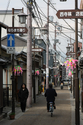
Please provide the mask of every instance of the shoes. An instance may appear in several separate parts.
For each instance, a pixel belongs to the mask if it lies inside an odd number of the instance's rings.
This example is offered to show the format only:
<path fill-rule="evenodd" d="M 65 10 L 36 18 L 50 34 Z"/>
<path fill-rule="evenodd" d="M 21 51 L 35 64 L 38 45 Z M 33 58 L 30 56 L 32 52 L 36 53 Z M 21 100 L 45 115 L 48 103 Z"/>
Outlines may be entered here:
<path fill-rule="evenodd" d="M 56 106 L 54 104 L 54 109 L 56 109 Z"/>
<path fill-rule="evenodd" d="M 22 110 L 22 112 L 25 112 L 25 110 Z"/>

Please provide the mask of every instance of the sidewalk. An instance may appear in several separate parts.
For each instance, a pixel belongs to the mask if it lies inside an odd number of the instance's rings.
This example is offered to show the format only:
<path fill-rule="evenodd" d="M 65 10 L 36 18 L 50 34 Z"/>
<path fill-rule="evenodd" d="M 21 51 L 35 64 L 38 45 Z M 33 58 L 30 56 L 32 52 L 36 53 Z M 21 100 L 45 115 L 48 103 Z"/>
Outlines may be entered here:
<path fill-rule="evenodd" d="M 19 107 L 18 109 L 17 107 L 16 112 L 17 112 L 15 118 L 15 120 L 9 120 L 8 116 L 7 118 L 2 120 L 1 122 L 0 120 L 0 125 L 27 125 L 27 124 L 30 125 L 46 125 L 44 124 L 53 125 L 75 125 L 75 105 L 74 101 L 75 102 L 70 91 L 67 89 L 60 90 L 58 86 L 56 89 L 58 95 L 56 99 L 56 110 L 54 110 L 53 117 L 51 117 L 50 112 L 48 113 L 46 109 L 46 101 L 45 97 L 41 95 L 37 96 L 37 100 L 36 104 L 33 104 L 33 106 L 31 108 L 27 109 L 25 113 L 22 113 Z M 81 118 L 80 118 L 81 120 L 80 125 L 82 125 L 83 118 L 83 114 L 81 112 Z"/>
<path fill-rule="evenodd" d="M 71 114 L 72 118 L 71 121 L 72 119 L 72 124 L 70 125 L 75 125 L 75 99 L 73 99 L 73 94 L 71 92 L 70 96 L 71 102 L 71 107 L 72 111 Z M 80 109 L 80 125 L 82 125 L 83 123 L 83 114 Z"/>
<path fill-rule="evenodd" d="M 20 106 L 20 102 L 16 104 L 14 105 L 16 105 L 15 108 L 15 120 L 11 120 L 9 119 L 9 115 L 12 110 L 12 107 L 6 107 L 3 109 L 3 113 L 2 117 L 3 117 L 5 118 L 1 118 L 0 123 L 0 125 L 9 125 L 13 122 L 24 114 L 21 110 Z M 39 97 L 40 98 L 41 95 L 37 95 L 39 96 L 36 96 L 37 102 Z M 26 109 L 27 112 L 29 109 Z M 4 117 L 5 114 L 7 116 Z M 33 101 L 34 101 L 34 100 L 33 99 Z M 7 113 L 8 114 L 6 114 L 6 113 Z"/>

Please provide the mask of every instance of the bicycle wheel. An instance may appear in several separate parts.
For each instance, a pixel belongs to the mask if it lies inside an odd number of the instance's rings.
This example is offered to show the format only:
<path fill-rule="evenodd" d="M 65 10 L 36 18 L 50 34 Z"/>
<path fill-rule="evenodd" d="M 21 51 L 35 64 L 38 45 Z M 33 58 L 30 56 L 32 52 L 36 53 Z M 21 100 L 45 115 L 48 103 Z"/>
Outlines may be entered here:
<path fill-rule="evenodd" d="M 51 111 L 51 116 L 52 118 L 53 114 Z"/>

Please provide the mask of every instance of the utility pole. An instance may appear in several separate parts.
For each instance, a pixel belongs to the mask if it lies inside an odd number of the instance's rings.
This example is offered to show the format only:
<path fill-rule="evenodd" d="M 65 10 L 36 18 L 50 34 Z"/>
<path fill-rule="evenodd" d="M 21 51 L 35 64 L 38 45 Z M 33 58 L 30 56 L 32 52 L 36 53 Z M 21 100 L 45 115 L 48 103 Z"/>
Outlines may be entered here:
<path fill-rule="evenodd" d="M 50 0 L 48 0 L 47 7 L 47 38 L 46 51 L 46 90 L 48 88 L 49 80 L 49 60 L 48 62 L 49 54 L 49 4 Z"/>
<path fill-rule="evenodd" d="M 34 83 L 33 87 L 34 91 L 34 103 L 36 103 L 36 92 L 35 88 L 36 90 L 35 83 L 35 50 L 34 53 Z M 35 38 L 34 40 L 34 50 L 35 48 Z"/>
<path fill-rule="evenodd" d="M 72 85 L 72 76 L 71 79 L 71 94 L 72 92 L 72 88 L 73 90 L 73 96 L 75 99 L 75 94 L 74 96 L 75 92 L 75 77 L 74 79 L 75 75 L 73 72 L 73 88 Z M 68 47 L 70 45 L 72 45 L 71 49 L 70 54 L 74 54 L 74 43 L 71 43 L 71 36 L 70 38 L 70 43 L 68 43 Z M 75 58 L 73 57 L 75 56 L 71 55 L 72 58 Z M 73 51 L 72 49 L 73 46 Z"/>
<path fill-rule="evenodd" d="M 72 92 L 72 75 L 71 77 L 71 94 Z M 70 45 L 72 45 L 71 40 L 71 35 L 70 38 Z M 71 48 L 71 53 L 72 51 L 72 46 Z"/>
<path fill-rule="evenodd" d="M 55 44 L 54 42 L 55 46 L 54 44 L 55 48 L 55 52 L 56 50 L 56 24 L 55 27 Z M 56 66 L 56 53 L 55 55 L 55 68 Z M 56 76 L 55 78 L 55 88 L 56 86 Z M 56 74 L 56 68 L 55 70 L 55 76 Z"/>
<path fill-rule="evenodd" d="M 12 73 L 12 112 L 16 113 L 15 112 L 15 89 L 14 76 L 14 72 L 13 72 Z M 12 8 L 12 26 L 14 29 L 14 8 Z M 12 72 L 13 70 L 14 68 L 14 54 L 12 54 Z"/>
<path fill-rule="evenodd" d="M 76 76 L 75 81 L 75 119 L 76 125 L 80 125 L 80 119 L 79 106 L 79 84 L 78 71 L 78 65 L 76 65 L 76 74 L 75 78 Z M 75 32 L 76 30 L 75 35 L 75 41 L 76 39 L 75 46 L 75 55 L 77 60 L 78 58 L 77 54 L 78 48 L 78 19 L 75 19 Z M 75 0 L 75 10 L 79 9 L 78 8 L 78 0 Z"/>
<path fill-rule="evenodd" d="M 81 87 L 82 85 L 81 92 L 81 110 L 83 113 L 83 72 L 81 70 L 82 74 L 81 72 L 82 80 L 82 82 Z M 81 54 L 83 54 L 83 24 L 82 27 L 82 50 Z"/>
<path fill-rule="evenodd" d="M 27 87 L 29 91 L 29 96 L 27 100 L 27 107 L 31 107 L 32 105 L 32 2 L 30 1 L 29 5 L 27 1 L 27 13 L 28 15 L 27 20 L 28 32 L 27 36 L 28 34 L 27 45 Z"/>

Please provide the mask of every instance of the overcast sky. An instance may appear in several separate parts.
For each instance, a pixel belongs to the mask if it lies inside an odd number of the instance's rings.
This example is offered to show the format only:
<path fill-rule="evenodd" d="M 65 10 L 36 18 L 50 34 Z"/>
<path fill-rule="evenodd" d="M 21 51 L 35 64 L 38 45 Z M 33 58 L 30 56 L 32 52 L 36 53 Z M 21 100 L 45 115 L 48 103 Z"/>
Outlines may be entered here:
<path fill-rule="evenodd" d="M 57 10 L 70 9 L 75 9 L 75 0 L 68 0 L 65 2 L 60 2 L 60 0 L 50 0 L 53 5 Z M 62 52 L 62 51 L 66 53 L 66 50 L 67 42 L 69 39 L 61 34 L 58 36 L 57 35 L 57 39 L 59 39 L 61 43 L 59 46 L 57 43 L 58 47 L 57 45 L 57 50 L 61 51 L 62 55 L 64 55 Z M 8 5 L 8 10 L 13 9 L 11 8 L 19 9 L 23 7 L 24 7 L 24 10 L 26 14 L 27 10 L 23 4 L 22 2 L 23 0 L 10 0 L 9 7 Z M 50 7 L 49 13 L 50 13 L 49 15 L 54 17 L 54 22 L 58 21 L 60 25 L 67 27 L 69 26 L 61 19 L 58 19 L 56 16 L 56 11 L 52 8 Z M 47 4 L 42 0 L 35 0 L 41 9 L 44 13 L 46 16 L 47 14 Z M 3 10 L 7 9 L 7 7 L 9 0 L 0 0 L 0 9 Z M 72 36 L 70 37 L 75 38 L 74 34 L 76 33 L 72 32 L 72 30 L 69 30 L 71 31 L 62 28 L 62 31 L 69 36 Z M 75 29 L 75 22 L 69 19 L 65 20 Z M 54 33 L 50 33 L 50 39 L 52 44 L 53 42 L 52 38 L 53 40 L 54 38 Z M 54 28 L 51 24 L 50 27 L 50 31 L 54 31 Z M 80 0 L 78 0 L 78 8 L 80 5 Z M 80 24 L 78 27 L 80 31 Z M 46 0 L 45 0 L 46 2 L 48 1 Z M 42 17 L 43 19 L 45 18 L 43 17 Z M 81 41 L 80 38 L 79 40 Z M 46 23 L 45 21 L 44 23 Z M 72 42 L 74 42 L 73 40 Z M 26 1 L 28 0 L 25 0 Z"/>

